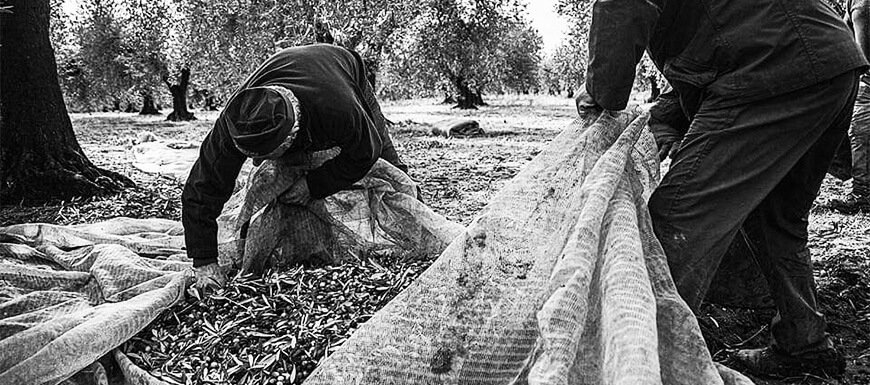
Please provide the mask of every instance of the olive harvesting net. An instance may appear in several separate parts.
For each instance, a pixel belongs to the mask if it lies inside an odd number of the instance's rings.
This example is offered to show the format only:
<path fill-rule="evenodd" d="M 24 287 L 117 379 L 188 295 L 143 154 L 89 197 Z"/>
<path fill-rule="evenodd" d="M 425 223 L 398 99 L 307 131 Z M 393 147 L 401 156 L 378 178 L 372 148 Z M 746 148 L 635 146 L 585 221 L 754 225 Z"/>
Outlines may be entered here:
<path fill-rule="evenodd" d="M 646 127 L 648 114 L 605 112 L 586 116 L 565 129 L 554 141 L 501 190 L 461 236 L 454 240 L 426 272 L 362 326 L 309 376 L 305 384 L 752 384 L 749 379 L 712 361 L 693 313 L 677 294 L 662 249 L 653 233 L 646 202 L 660 177 L 655 142 Z"/>
<path fill-rule="evenodd" d="M 296 261 L 323 255 L 333 264 L 360 257 L 361 253 L 391 249 L 411 256 L 436 254 L 438 258 L 415 280 L 407 280 L 394 289 L 397 295 L 376 311 L 312 370 L 305 384 L 752 384 L 747 378 L 713 362 L 692 312 L 677 294 L 661 247 L 653 234 L 646 202 L 660 177 L 655 144 L 646 127 L 646 114 L 631 112 L 587 114 L 569 126 L 496 195 L 467 229 L 448 221 L 416 200 L 416 186 L 401 172 L 382 160 L 355 188 L 304 208 L 281 205 L 279 195 L 307 170 L 330 155 L 314 155 L 294 163 L 265 163 L 244 179 L 219 220 L 220 262 L 254 273 L 269 267 L 299 271 Z M 83 369 L 92 371 L 94 362 L 137 334 L 169 307 L 182 302 L 191 277 L 189 261 L 184 258 L 182 229 L 176 221 L 119 219 L 103 223 L 64 227 L 30 223 L 0 229 L 0 383 L 57 384 Z M 114 356 L 131 384 L 168 384 L 137 367 L 117 349 Z M 334 268 L 316 269 L 315 277 L 338 276 L 350 287 L 355 279 Z M 239 361 L 240 370 L 250 370 L 259 363 Z"/>
<path fill-rule="evenodd" d="M 23 224 L 0 228 L 0 384 L 55 384 L 73 375 L 134 336 L 167 309 L 182 301 L 192 277 L 191 264 L 184 253 L 183 228 L 180 223 L 168 220 L 117 218 L 106 222 L 73 226 L 42 224 Z M 393 253 L 408 259 L 436 257 L 464 228 L 435 213 L 417 199 L 416 185 L 401 171 L 380 159 L 368 174 L 352 188 L 305 207 L 291 207 L 276 200 L 312 163 L 306 160 L 303 165 L 281 161 L 267 162 L 240 178 L 239 187 L 219 219 L 220 262 L 225 265 L 259 273 L 268 266 L 282 268 L 314 256 L 332 263 L 370 253 Z M 126 375 L 160 382 L 137 371 L 118 352 L 120 365 Z M 325 153 L 305 157 L 321 162 L 331 154 Z"/>

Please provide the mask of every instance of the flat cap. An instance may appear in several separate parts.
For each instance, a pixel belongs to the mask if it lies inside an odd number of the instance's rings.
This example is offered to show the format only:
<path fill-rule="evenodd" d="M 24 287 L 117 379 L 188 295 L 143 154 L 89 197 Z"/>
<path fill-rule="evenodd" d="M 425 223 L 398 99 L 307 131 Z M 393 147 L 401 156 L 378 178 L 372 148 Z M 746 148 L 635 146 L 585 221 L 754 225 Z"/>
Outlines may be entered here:
<path fill-rule="evenodd" d="M 290 90 L 280 86 L 261 86 L 247 88 L 237 93 L 228 104 L 226 109 L 221 116 L 236 147 L 245 155 L 249 157 L 265 157 L 282 145 L 286 139 L 300 129 L 296 121 L 297 117 L 295 112 L 298 102 Z"/>

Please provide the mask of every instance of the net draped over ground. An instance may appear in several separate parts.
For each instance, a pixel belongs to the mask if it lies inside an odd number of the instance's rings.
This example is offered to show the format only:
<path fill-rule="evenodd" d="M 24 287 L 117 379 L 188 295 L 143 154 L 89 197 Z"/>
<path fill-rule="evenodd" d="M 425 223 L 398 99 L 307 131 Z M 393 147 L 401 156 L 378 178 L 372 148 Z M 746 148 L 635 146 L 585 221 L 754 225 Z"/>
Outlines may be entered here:
<path fill-rule="evenodd" d="M 176 222 L 161 220 L 132 220 L 122 218 L 98 224 L 65 227 L 43 224 L 26 224 L 0 228 L 0 351 L 0 384 L 56 384 L 88 366 L 144 328 L 162 312 L 183 298 L 184 290 L 192 276 L 189 262 L 177 260 L 161 260 L 141 257 L 174 254 L 181 251 L 180 226 Z"/>
<path fill-rule="evenodd" d="M 584 117 L 567 128 L 496 196 L 461 237 L 457 238 L 419 279 L 369 320 L 314 371 L 305 384 L 752 384 L 746 377 L 713 363 L 695 318 L 674 288 L 660 244 L 653 235 L 646 202 L 659 177 L 655 143 L 646 129 L 646 116 L 604 114 Z"/>
<path fill-rule="evenodd" d="M 654 141 L 635 113 L 589 115 L 572 124 L 501 190 L 467 230 L 435 214 L 415 199 L 414 182 L 381 160 L 366 179 L 332 199 L 301 210 L 276 203 L 275 199 L 300 173 L 299 164 L 268 164 L 255 170 L 231 200 L 220 223 L 221 263 L 251 268 L 266 260 L 324 250 L 331 252 L 392 246 L 441 255 L 417 281 L 364 324 L 306 380 L 311 384 L 749 384 L 748 378 L 713 363 L 693 315 L 676 293 L 660 246 L 652 233 L 646 202 L 659 177 Z M 103 223 L 64 227 L 29 223 L 0 229 L 0 383 L 55 384 L 84 368 L 138 332 L 162 312 L 180 300 L 191 277 L 189 262 L 181 260 L 182 233 L 177 221 L 120 219 Z M 153 382 L 117 351 L 115 355 L 130 377 Z M 324 231 L 301 249 L 298 231 Z M 250 223 L 245 241 L 240 237 L 242 223 Z M 318 161 L 310 158 L 302 170 Z"/>
<path fill-rule="evenodd" d="M 0 228 L 0 384 L 56 384 L 84 369 L 143 329 L 162 312 L 180 301 L 192 278 L 191 264 L 184 254 L 183 228 L 179 222 L 165 220 L 117 218 L 106 222 L 75 226 L 24 224 Z M 239 187 L 219 220 L 220 263 L 245 268 L 262 269 L 265 262 L 291 263 L 297 257 L 325 251 L 340 259 L 343 253 L 360 253 L 387 248 L 410 255 L 437 256 L 464 228 L 437 214 L 416 199 L 417 189 L 410 177 L 382 160 L 353 188 L 306 207 L 292 207 L 276 202 L 276 197 L 293 183 L 312 162 L 306 162 L 304 166 L 270 161 L 240 177 Z M 136 383 L 158 384 L 162 383 L 132 365 L 122 353 L 116 351 L 114 355 L 128 380 L 137 379 Z M 250 223 L 245 240 L 240 237 L 242 223 Z M 322 162 L 324 157 L 314 156 L 314 160 Z M 172 163 L 173 169 L 186 166 Z M 173 152 L 160 150 L 168 157 Z"/>

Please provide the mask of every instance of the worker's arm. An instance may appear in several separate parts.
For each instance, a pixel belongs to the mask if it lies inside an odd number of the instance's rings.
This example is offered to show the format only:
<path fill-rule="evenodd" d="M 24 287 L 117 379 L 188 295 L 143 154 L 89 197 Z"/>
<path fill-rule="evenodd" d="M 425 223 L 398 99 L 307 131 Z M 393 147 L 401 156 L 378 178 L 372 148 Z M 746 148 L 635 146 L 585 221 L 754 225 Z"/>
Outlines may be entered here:
<path fill-rule="evenodd" d="M 855 37 L 859 46 L 866 58 L 870 59 L 870 1 L 864 0 L 855 3 L 850 11 L 850 15 L 854 29 Z"/>
<path fill-rule="evenodd" d="M 221 116 L 202 144 L 199 157 L 192 169 L 182 194 L 182 221 L 184 228 L 187 255 L 194 260 L 194 266 L 198 267 L 217 262 L 218 251 L 217 246 L 217 224 L 216 220 L 233 191 L 238 175 L 246 157 L 235 148 Z"/>
<path fill-rule="evenodd" d="M 358 67 L 356 82 L 361 92 L 365 107 L 377 129 L 379 135 L 381 139 L 381 152 L 380 157 L 387 161 L 407 174 L 409 169 L 407 165 L 403 163 L 398 155 L 386 126 L 387 121 L 383 114 L 373 90 L 373 86 L 369 81 L 367 75 L 367 71 L 364 60 L 357 52 L 351 50 Z"/>
<path fill-rule="evenodd" d="M 339 126 L 324 129 L 331 132 L 331 140 L 339 144 L 341 151 L 339 155 L 325 163 L 320 167 L 309 172 L 306 178 L 311 197 L 315 199 L 322 199 L 350 186 L 364 177 L 381 155 L 382 143 L 373 122 L 366 115 L 362 109 L 357 109 L 352 113 L 347 114 L 345 122 Z"/>
<path fill-rule="evenodd" d="M 635 76 L 636 68 L 649 42 L 652 32 L 660 13 L 660 7 L 649 0 L 596 0 L 593 6 L 593 14 L 589 37 L 589 60 L 586 79 L 586 92 L 596 104 L 607 110 L 621 110 L 625 108 L 629 99 Z"/>

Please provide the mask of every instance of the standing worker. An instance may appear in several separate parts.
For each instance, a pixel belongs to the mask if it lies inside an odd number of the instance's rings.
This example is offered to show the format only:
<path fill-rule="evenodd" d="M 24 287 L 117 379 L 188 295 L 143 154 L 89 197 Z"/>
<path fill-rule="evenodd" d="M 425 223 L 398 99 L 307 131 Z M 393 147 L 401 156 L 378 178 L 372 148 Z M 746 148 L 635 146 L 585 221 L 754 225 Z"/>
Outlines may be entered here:
<path fill-rule="evenodd" d="M 407 167 L 399 159 L 385 126 L 385 121 L 366 77 L 366 70 L 360 55 L 335 45 L 317 44 L 285 49 L 266 60 L 243 84 L 230 100 L 202 145 L 199 157 L 192 169 L 182 194 L 182 215 L 187 255 L 193 259 L 197 289 L 204 290 L 225 284 L 226 276 L 217 263 L 217 218 L 231 195 L 243 163 L 248 158 L 253 158 L 255 166 L 267 159 L 275 159 L 338 147 L 342 150 L 337 156 L 309 172 L 279 198 L 283 203 L 305 205 L 312 199 L 322 199 L 350 186 L 365 176 L 379 157 L 407 173 Z"/>
<path fill-rule="evenodd" d="M 866 72 L 862 74 L 848 138 L 842 145 L 847 146 L 851 145 L 852 173 L 852 191 L 844 197 L 830 200 L 828 206 L 848 214 L 853 214 L 861 211 L 870 212 L 870 76 Z M 851 27 L 857 42 L 865 57 L 870 58 L 870 0 L 848 0 L 846 6 L 845 22 Z"/>
<path fill-rule="evenodd" d="M 679 95 L 684 110 L 691 124 L 673 155 L 672 165 L 648 203 L 655 232 L 665 251 L 676 287 L 689 306 L 697 312 L 721 259 L 742 225 L 759 249 L 758 265 L 767 279 L 778 311 L 771 324 L 772 345 L 763 349 L 740 350 L 733 358 L 747 370 L 759 375 L 784 376 L 808 373 L 836 375 L 843 372 L 846 364 L 825 331 L 827 322 L 818 310 L 810 256 L 807 246 L 808 214 L 835 151 L 848 130 L 860 75 L 868 64 L 842 19 L 819 0 L 596 0 L 589 39 L 590 58 L 585 89 L 577 99 L 578 109 L 597 108 L 622 111 L 628 103 L 637 65 L 645 50 Z"/>

